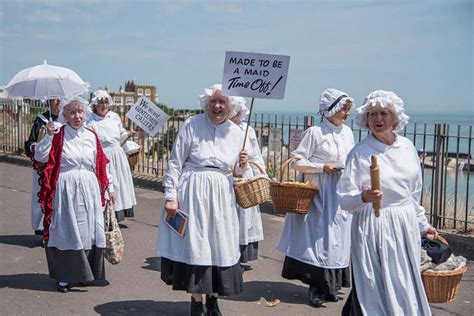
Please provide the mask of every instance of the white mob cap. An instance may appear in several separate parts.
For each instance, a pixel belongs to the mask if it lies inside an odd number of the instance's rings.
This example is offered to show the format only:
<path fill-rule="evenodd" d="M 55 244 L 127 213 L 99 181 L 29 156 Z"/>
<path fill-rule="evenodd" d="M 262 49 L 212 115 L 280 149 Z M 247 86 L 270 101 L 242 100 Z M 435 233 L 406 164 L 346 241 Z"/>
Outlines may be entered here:
<path fill-rule="evenodd" d="M 98 89 L 100 90 L 96 90 L 93 94 L 93 98 L 92 96 L 90 107 L 91 106 L 93 109 L 95 105 L 97 105 L 100 100 L 104 99 L 108 99 L 109 103 L 109 107 L 113 105 L 113 101 L 112 98 L 106 90 L 104 90 Z"/>
<path fill-rule="evenodd" d="M 367 113 L 371 107 L 379 106 L 382 108 L 386 108 L 390 110 L 394 113 L 395 123 L 394 132 L 400 132 L 407 125 L 409 118 L 405 113 L 404 106 L 404 102 L 398 95 L 391 91 L 379 90 L 375 90 L 368 95 L 365 99 L 364 104 L 360 107 L 356 109 L 357 113 L 358 113 L 355 119 L 356 123 L 360 128 L 364 129 L 368 129 Z"/>
<path fill-rule="evenodd" d="M 331 117 L 339 111 L 346 105 L 347 101 L 351 101 L 352 104 L 354 104 L 354 99 L 350 97 L 344 92 L 337 89 L 330 88 L 324 90 L 321 95 L 320 100 L 319 110 L 318 114 L 324 117 Z"/>
<path fill-rule="evenodd" d="M 228 118 L 231 118 L 238 114 L 243 107 L 241 106 L 245 106 L 246 101 L 243 97 L 233 96 L 227 96 L 228 98 L 230 110 Z M 208 104 L 209 98 L 214 95 L 218 91 L 222 91 L 222 84 L 215 84 L 208 88 L 204 88 L 204 94 L 199 96 L 200 105 L 205 111 Z"/>
<path fill-rule="evenodd" d="M 61 99 L 61 101 L 59 107 L 59 114 L 58 121 L 62 123 L 66 122 L 65 118 L 63 114 L 64 108 L 73 103 L 77 103 L 82 104 L 85 115 L 84 121 L 85 120 L 92 114 L 88 105 L 87 101 L 82 98 L 78 96 L 74 96 L 66 99 L 65 98 Z"/>

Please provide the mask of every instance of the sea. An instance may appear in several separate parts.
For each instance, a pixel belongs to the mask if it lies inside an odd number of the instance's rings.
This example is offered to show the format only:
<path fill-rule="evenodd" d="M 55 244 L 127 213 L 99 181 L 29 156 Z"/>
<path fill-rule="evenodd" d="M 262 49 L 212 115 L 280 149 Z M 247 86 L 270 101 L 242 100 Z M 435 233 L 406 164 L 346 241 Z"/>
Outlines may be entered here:
<path fill-rule="evenodd" d="M 407 137 L 412 141 L 419 152 L 425 152 L 430 153 L 435 151 L 436 147 L 434 135 L 437 125 L 445 124 L 446 148 L 449 153 L 459 153 L 467 156 L 474 157 L 474 137 L 473 133 L 474 117 L 474 110 L 469 113 L 449 114 L 429 114 L 424 113 L 416 114 L 409 114 L 410 118 L 408 125 L 401 134 Z M 445 173 L 446 189 L 446 202 L 450 207 L 454 207 L 454 201 L 456 201 L 456 208 L 463 211 L 467 209 L 470 214 L 474 214 L 474 172 L 464 171 L 453 168 L 447 168 Z M 256 111 L 252 116 L 252 126 L 261 126 L 270 121 L 272 125 L 282 129 L 282 135 L 283 141 L 287 144 L 290 135 L 289 130 L 295 128 L 303 128 L 306 117 L 313 116 L 315 124 L 319 121 L 319 117 L 313 112 L 278 112 L 268 113 Z M 354 120 L 355 116 L 355 111 L 353 111 L 346 124 L 353 128 L 356 142 L 364 138 L 367 133 L 366 131 L 360 131 Z M 423 172 L 424 190 L 430 192 L 432 189 L 433 169 L 425 168 Z"/>

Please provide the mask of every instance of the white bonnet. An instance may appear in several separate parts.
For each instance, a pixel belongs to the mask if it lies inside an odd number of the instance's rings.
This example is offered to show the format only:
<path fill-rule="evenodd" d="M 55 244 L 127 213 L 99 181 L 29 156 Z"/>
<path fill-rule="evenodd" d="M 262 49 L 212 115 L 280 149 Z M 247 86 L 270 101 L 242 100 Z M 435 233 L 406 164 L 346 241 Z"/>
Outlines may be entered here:
<path fill-rule="evenodd" d="M 106 90 L 104 90 L 98 89 L 100 90 L 96 90 L 93 94 L 93 98 L 92 96 L 90 107 L 91 106 L 93 109 L 95 105 L 97 105 L 100 100 L 104 99 L 108 99 L 109 103 L 109 107 L 113 105 L 113 101 L 111 96 L 110 96 Z"/>
<path fill-rule="evenodd" d="M 356 109 L 357 113 L 355 120 L 357 125 L 363 129 L 368 129 L 367 118 L 367 113 L 370 107 L 379 106 L 383 108 L 388 108 L 394 113 L 396 124 L 393 132 L 400 132 L 407 125 L 409 118 L 405 113 L 403 100 L 397 95 L 393 91 L 377 90 L 372 92 L 366 97 L 363 105 Z"/>
<path fill-rule="evenodd" d="M 92 113 L 88 105 L 87 101 L 82 98 L 78 96 L 76 96 L 66 99 L 65 98 L 61 99 L 61 101 L 59 107 L 59 116 L 58 120 L 63 123 L 66 122 L 63 113 L 65 107 L 74 102 L 76 102 L 80 104 L 82 104 L 84 110 L 85 116 L 85 121 Z"/>
<path fill-rule="evenodd" d="M 247 103 L 243 97 L 233 96 L 227 96 L 228 98 L 230 110 L 228 118 L 231 118 L 238 114 L 243 107 Z M 215 91 L 222 91 L 222 84 L 215 84 L 208 88 L 204 88 L 204 94 L 199 96 L 200 105 L 205 111 L 207 106 L 209 98 L 217 92 Z"/>
<path fill-rule="evenodd" d="M 324 90 L 321 95 L 320 100 L 319 110 L 318 114 L 325 117 L 331 117 L 339 111 L 346 105 L 347 101 L 351 101 L 354 105 L 354 99 L 350 97 L 344 92 L 334 88 L 330 88 Z M 333 103 L 338 102 L 335 104 Z"/>

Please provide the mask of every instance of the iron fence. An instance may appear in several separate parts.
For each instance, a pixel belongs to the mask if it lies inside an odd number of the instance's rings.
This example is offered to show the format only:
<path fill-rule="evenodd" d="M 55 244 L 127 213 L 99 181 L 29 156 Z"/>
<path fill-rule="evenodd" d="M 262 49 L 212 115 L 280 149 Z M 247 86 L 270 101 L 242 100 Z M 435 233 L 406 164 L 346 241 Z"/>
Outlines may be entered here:
<path fill-rule="evenodd" d="M 423 197 L 421 202 L 427 210 L 431 223 L 439 228 L 451 228 L 464 232 L 470 231 L 474 226 L 474 191 L 470 182 L 474 166 L 472 155 L 472 125 L 460 125 L 440 123 L 423 123 L 411 122 L 403 131 L 403 135 L 411 140 L 418 150 L 423 173 Z M 304 130 L 316 123 L 314 117 L 310 116 L 255 113 L 248 122 L 256 132 L 269 176 L 273 178 L 279 178 L 283 164 L 297 145 Z M 141 147 L 138 162 L 133 168 L 132 172 L 160 178 L 164 176 L 175 136 L 186 119 L 203 111 L 197 110 L 166 110 L 170 118 L 155 137 L 151 137 L 140 131 L 134 139 Z M 28 137 L 32 123 L 38 114 L 43 112 L 47 109 L 38 102 L 10 101 L 0 104 L 0 142 L 3 153 L 24 154 L 24 142 Z M 121 116 L 125 128 L 132 129 L 137 127 L 125 115 L 130 106 L 116 106 L 112 109 Z M 367 132 L 358 128 L 352 120 L 349 125 L 353 130 L 356 143 L 364 138 Z M 284 177 L 292 179 L 296 173 L 288 169 Z"/>

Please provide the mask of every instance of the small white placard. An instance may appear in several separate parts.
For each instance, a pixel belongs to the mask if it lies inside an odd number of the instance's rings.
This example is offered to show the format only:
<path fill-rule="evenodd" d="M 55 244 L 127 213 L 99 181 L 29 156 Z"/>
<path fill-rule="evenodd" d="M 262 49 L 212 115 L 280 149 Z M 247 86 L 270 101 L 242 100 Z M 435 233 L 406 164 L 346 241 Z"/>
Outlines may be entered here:
<path fill-rule="evenodd" d="M 272 128 L 270 129 L 269 146 L 269 151 L 273 152 L 274 151 L 280 151 L 282 147 L 282 129 L 280 128 Z"/>
<path fill-rule="evenodd" d="M 223 95 L 261 98 L 268 99 L 283 99 L 284 95 L 289 64 L 290 56 L 242 52 L 226 51 L 222 88 Z"/>
<path fill-rule="evenodd" d="M 135 123 L 149 135 L 153 137 L 157 134 L 159 130 L 168 120 L 169 116 L 153 103 L 148 97 L 142 96 L 137 101 L 130 109 L 126 114 L 127 117 Z"/>

